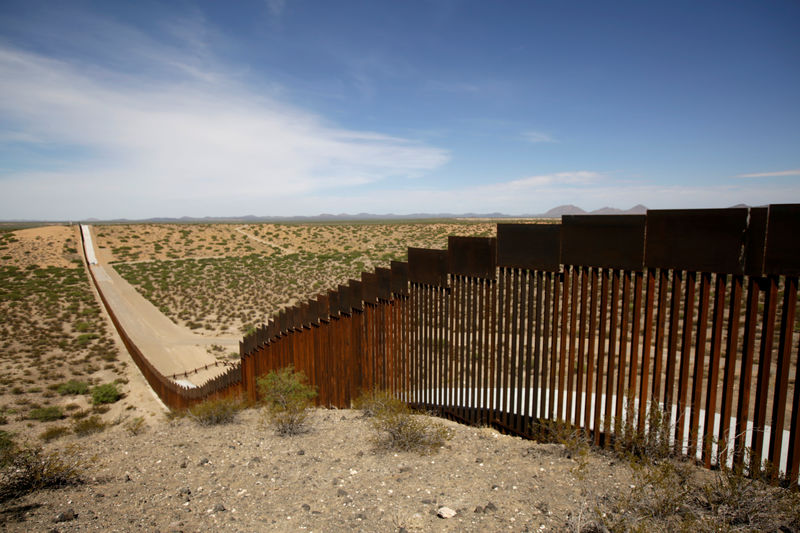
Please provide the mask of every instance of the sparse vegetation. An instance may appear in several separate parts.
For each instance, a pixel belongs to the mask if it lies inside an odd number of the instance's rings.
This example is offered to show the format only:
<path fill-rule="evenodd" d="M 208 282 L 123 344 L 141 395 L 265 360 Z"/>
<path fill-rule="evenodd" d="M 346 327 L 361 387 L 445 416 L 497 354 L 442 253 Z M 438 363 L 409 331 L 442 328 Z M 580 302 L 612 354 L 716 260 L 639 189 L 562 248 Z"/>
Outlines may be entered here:
<path fill-rule="evenodd" d="M 452 435 L 449 429 L 440 422 L 429 416 L 415 413 L 402 401 L 394 397 L 387 391 L 364 392 L 354 403 L 366 416 L 371 418 L 371 424 L 376 433 L 374 443 L 378 449 L 397 451 L 410 451 L 426 454 L 434 453 L 450 439 Z"/>
<path fill-rule="evenodd" d="M 64 417 L 62 410 L 56 406 L 36 408 L 31 410 L 28 415 L 30 419 L 36 420 L 43 422 L 58 420 Z"/>
<path fill-rule="evenodd" d="M 75 421 L 73 425 L 73 430 L 76 435 L 80 436 L 84 436 L 104 431 L 108 425 L 104 422 L 103 422 L 99 415 L 92 415 Z"/>
<path fill-rule="evenodd" d="M 81 471 L 83 466 L 69 450 L 64 454 L 44 451 L 41 447 L 27 444 L 17 445 L 11 440 L 0 445 L 0 502 L 19 497 L 30 492 L 45 488 L 57 487 L 76 484 L 82 481 Z"/>
<path fill-rule="evenodd" d="M 125 427 L 126 431 L 129 435 L 134 436 L 138 435 L 146 431 L 148 427 L 143 417 L 134 417 L 133 419 L 129 420 L 125 423 Z"/>
<path fill-rule="evenodd" d="M 64 395 L 80 395 L 87 394 L 89 390 L 89 386 L 86 382 L 75 380 L 70 380 L 58 386 L 57 390 L 59 394 Z"/>
<path fill-rule="evenodd" d="M 70 428 L 67 426 L 54 426 L 49 428 L 40 434 L 39 437 L 42 441 L 48 442 L 57 439 L 70 433 Z"/>
<path fill-rule="evenodd" d="M 222 398 L 220 399 L 206 400 L 194 406 L 187 410 L 187 415 L 200 424 L 208 426 L 229 423 L 235 419 L 237 413 L 243 408 L 242 404 L 238 399 L 230 398 Z"/>
<path fill-rule="evenodd" d="M 257 381 L 259 392 L 265 404 L 268 418 L 278 434 L 283 435 L 295 435 L 306 430 L 307 409 L 311 406 L 311 402 L 317 393 L 314 389 L 306 384 L 306 376 L 301 372 L 294 372 L 293 367 L 287 367 L 277 371 L 273 371 Z"/>
<path fill-rule="evenodd" d="M 117 385 L 113 383 L 109 383 L 94 387 L 91 392 L 92 402 L 95 405 L 107 404 L 114 403 L 120 399 L 121 394 L 117 387 Z"/>

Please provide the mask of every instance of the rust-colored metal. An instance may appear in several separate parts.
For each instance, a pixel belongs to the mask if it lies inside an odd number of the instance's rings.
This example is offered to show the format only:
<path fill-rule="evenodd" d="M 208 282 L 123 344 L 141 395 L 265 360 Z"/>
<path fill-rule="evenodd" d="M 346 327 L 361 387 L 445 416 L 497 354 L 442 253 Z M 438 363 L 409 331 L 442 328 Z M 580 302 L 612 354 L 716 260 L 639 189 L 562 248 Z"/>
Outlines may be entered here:
<path fill-rule="evenodd" d="M 594 442 L 597 447 L 601 444 L 602 427 L 602 401 L 600 396 L 603 391 L 603 369 L 605 362 L 606 347 L 605 343 L 606 339 L 606 330 L 608 307 L 608 282 L 610 275 L 610 271 L 604 268 L 601 274 L 600 299 L 600 305 L 599 309 L 600 317 L 599 324 L 596 375 L 594 417 Z M 605 398 L 608 403 L 610 398 Z M 610 422 L 606 420 L 606 424 Z M 607 430 L 607 426 L 603 428 Z"/>
<path fill-rule="evenodd" d="M 511 270 L 512 278 L 512 297 L 508 299 L 511 300 L 511 350 L 509 356 L 509 365 L 510 369 L 509 380 L 509 386 L 505 391 L 509 398 L 509 404 L 506 410 L 506 425 L 513 427 L 514 399 L 519 392 L 516 388 L 517 382 L 517 357 L 519 345 L 519 322 L 520 318 L 519 313 L 519 269 L 515 268 Z"/>
<path fill-rule="evenodd" d="M 607 368 L 605 378 L 606 389 L 604 418 L 605 422 L 604 427 L 606 434 L 604 444 L 607 448 L 611 442 L 610 436 L 612 432 L 617 430 L 614 420 L 614 414 L 612 410 L 614 394 L 614 380 L 616 368 L 615 368 L 617 348 L 617 331 L 619 315 L 619 282 L 620 274 L 618 270 L 611 270 L 610 273 L 612 279 L 611 294 L 610 327 L 609 325 L 609 346 L 607 356 Z"/>
<path fill-rule="evenodd" d="M 550 371 L 549 382 L 548 418 L 552 420 L 556 419 L 557 413 L 555 403 L 557 399 L 556 394 L 556 381 L 557 371 L 559 366 L 558 362 L 559 356 L 558 348 L 559 344 L 559 324 L 561 297 L 560 299 L 561 289 L 563 286 L 563 273 L 555 273 L 553 277 L 554 287 L 553 307 L 552 316 L 552 335 L 549 367 Z"/>
<path fill-rule="evenodd" d="M 570 271 L 571 285 L 570 307 L 569 320 L 569 358 L 567 364 L 566 405 L 564 420 L 570 424 L 574 424 L 573 401 L 573 392 L 575 389 L 575 373 L 576 343 L 578 336 L 576 332 L 578 301 L 578 292 L 579 270 L 575 267 L 571 267 Z M 578 397 L 577 402 L 581 401 Z"/>
<path fill-rule="evenodd" d="M 749 402 L 758 310 L 759 292 L 759 284 L 757 278 L 750 277 L 748 281 L 746 312 L 737 409 L 736 414 L 734 453 L 734 464 L 740 466 L 743 460 L 745 452 L 745 442 L 747 423 L 749 415 Z M 729 441 L 729 419 L 732 412 L 731 406 L 733 393 L 737 355 L 735 342 L 738 329 L 740 309 L 741 280 L 740 276 L 733 276 L 734 285 L 731 305 L 732 311 L 736 304 L 735 315 L 730 317 L 731 327 L 735 321 L 736 327 L 735 331 L 728 330 L 729 348 L 726 354 L 726 367 L 725 371 L 723 407 L 721 412 L 722 422 L 720 441 L 723 447 L 723 452 L 719 458 L 722 465 L 726 459 L 725 450 Z"/>
<path fill-rule="evenodd" d="M 564 215 L 562 219 L 561 260 L 564 265 L 577 265 L 629 270 L 641 270 L 643 265 L 644 251 L 644 241 L 646 217 L 642 215 Z"/>
<path fill-rule="evenodd" d="M 678 342 L 678 336 L 680 328 L 680 308 L 682 293 L 683 272 L 679 271 L 672 271 L 672 287 L 670 305 L 670 318 L 669 335 L 667 349 L 666 374 L 664 397 L 664 410 L 668 412 L 672 409 L 677 359 L 676 358 Z M 682 423 L 682 416 L 680 420 L 676 421 L 676 426 Z"/>
<path fill-rule="evenodd" d="M 668 312 L 667 299 L 669 280 L 669 272 L 665 269 L 658 269 L 659 273 L 658 280 L 658 297 L 656 321 L 656 343 L 653 358 L 653 383 L 651 397 L 651 401 L 657 404 L 661 401 L 662 376 L 664 353 L 666 318 Z"/>
<path fill-rule="evenodd" d="M 768 458 L 771 464 L 779 464 L 781 459 L 788 387 L 791 359 L 792 340 L 795 323 L 798 282 L 797 277 L 789 276 L 785 280 L 781 319 L 781 323 L 775 384 L 773 391 L 773 409 L 771 421 L 771 434 Z M 773 478 L 777 477 L 777 471 L 773 471 Z M 795 387 L 799 386 L 795 382 Z"/>
<path fill-rule="evenodd" d="M 634 274 L 634 289 L 632 320 L 631 347 L 631 353 L 629 377 L 627 388 L 630 394 L 630 409 L 627 414 L 631 421 L 628 427 L 634 427 L 637 413 L 632 410 L 637 397 L 637 379 L 639 375 L 639 364 L 643 357 L 639 350 L 641 333 L 642 309 L 642 295 L 644 279 L 644 273 L 640 271 Z M 646 403 L 646 397 L 639 395 L 639 401 L 640 405 Z"/>
<path fill-rule="evenodd" d="M 787 463 L 788 480 L 797 480 L 800 476 L 800 386 L 798 386 L 798 365 L 796 362 L 795 367 L 795 380 L 790 427 L 790 436 Z M 800 353 L 800 340 L 798 340 L 797 353 Z"/>
<path fill-rule="evenodd" d="M 719 382 L 719 373 L 721 346 L 723 342 L 722 333 L 723 329 L 727 275 L 723 274 L 716 274 L 714 303 L 712 323 L 712 332 L 708 378 L 706 389 L 705 412 L 702 458 L 705 468 L 712 468 L 712 445 L 715 438 L 714 429 L 715 415 L 717 411 L 717 393 Z"/>
<path fill-rule="evenodd" d="M 595 353 L 595 340 L 597 329 L 597 319 L 598 305 L 597 296 L 599 275 L 597 267 L 592 267 L 590 273 L 591 280 L 590 301 L 587 362 L 586 365 L 587 370 L 586 381 L 586 403 L 584 417 L 584 425 L 585 433 L 588 435 L 593 419 L 594 408 L 599 402 L 599 398 L 594 391 Z M 598 432 L 598 427 L 594 426 L 595 432 Z M 590 402 L 594 401 L 594 405 Z"/>
<path fill-rule="evenodd" d="M 678 385 L 678 415 L 676 421 L 676 439 L 679 449 L 682 449 L 684 439 L 689 381 L 689 372 L 691 355 L 692 338 L 696 284 L 696 272 L 690 270 L 686 275 L 686 290 L 683 311 L 683 327 Z"/>
<path fill-rule="evenodd" d="M 422 284 L 443 286 L 447 284 L 448 262 L 448 252 L 445 250 L 438 250 L 418 248 L 408 248 L 408 273 L 409 281 Z"/>
<path fill-rule="evenodd" d="M 687 455 L 694 456 L 696 452 L 699 429 L 699 420 L 701 405 L 702 388 L 706 363 L 706 342 L 707 338 L 711 277 L 711 273 L 702 273 L 700 280 L 700 294 L 696 335 L 694 361 L 692 376 L 693 383 L 690 406 L 690 418 L 689 441 Z"/>
<path fill-rule="evenodd" d="M 800 233 L 800 204 L 774 204 L 769 206 L 767 227 L 766 246 L 764 257 L 764 272 L 768 275 L 800 276 L 800 253 L 798 253 L 797 238 Z"/>
<path fill-rule="evenodd" d="M 628 328 L 630 320 L 629 316 L 631 283 L 631 272 L 624 272 L 623 277 L 622 302 L 620 314 L 619 360 L 617 366 L 616 394 L 615 413 L 615 419 L 620 423 L 624 422 L 623 405 L 623 401 L 627 399 L 627 383 L 625 382 L 627 365 L 628 345 Z M 616 427 L 615 432 L 620 432 L 620 428 Z M 629 412 L 627 416 L 631 416 Z"/>
<path fill-rule="evenodd" d="M 530 421 L 536 417 L 535 407 L 531 412 L 531 405 L 535 405 L 535 398 L 536 391 L 532 389 L 533 375 L 536 371 L 534 356 L 534 350 L 538 353 L 538 338 L 533 338 L 534 330 L 534 324 L 538 324 L 539 319 L 538 310 L 538 294 L 535 274 L 529 271 L 526 271 L 527 284 L 528 288 L 527 309 L 527 315 L 526 344 L 524 368 L 525 368 L 525 380 L 524 387 L 525 395 L 522 414 L 523 419 L 522 430 L 526 433 L 529 429 Z"/>
<path fill-rule="evenodd" d="M 756 394 L 756 402 L 753 421 L 753 443 L 751 453 L 751 467 L 760 469 L 763 450 L 765 428 L 767 417 L 766 413 L 769 396 L 770 377 L 773 351 L 778 294 L 778 280 L 776 276 L 769 276 L 766 280 L 763 288 L 765 293 L 764 310 L 759 357 L 758 374 Z"/>
<path fill-rule="evenodd" d="M 556 271 L 560 270 L 561 224 L 497 224 L 497 263 L 498 267 L 519 268 L 540 271 Z"/>
<path fill-rule="evenodd" d="M 558 394 L 556 397 L 556 413 L 555 415 L 557 420 L 566 420 L 567 418 L 564 412 L 565 403 L 564 386 L 564 380 L 565 366 L 567 363 L 567 334 L 569 331 L 569 307 L 570 287 L 569 283 L 570 277 L 570 272 L 569 268 L 565 268 L 561 275 L 561 287 L 564 294 L 561 304 L 561 337 L 558 344 L 560 348 L 558 359 L 558 383 L 556 390 Z M 569 390 L 566 394 L 569 395 Z"/>
<path fill-rule="evenodd" d="M 586 352 L 587 307 L 589 298 L 587 293 L 589 276 L 587 267 L 582 267 L 579 272 L 580 284 L 580 313 L 578 337 L 576 393 L 576 400 L 575 413 L 573 422 L 576 426 L 580 426 L 583 422 L 584 418 L 583 409 L 584 401 L 588 405 L 589 398 L 583 396 L 584 388 Z"/>
<path fill-rule="evenodd" d="M 679 270 L 736 274 L 744 274 L 744 254 L 745 234 L 749 214 L 747 207 L 727 209 L 672 210 L 649 210 L 646 219 L 647 241 L 645 255 L 645 265 L 649 268 L 661 268 Z"/>
<path fill-rule="evenodd" d="M 495 238 L 449 236 L 447 248 L 449 273 L 474 278 L 494 278 L 496 274 L 496 254 L 497 243 Z"/>

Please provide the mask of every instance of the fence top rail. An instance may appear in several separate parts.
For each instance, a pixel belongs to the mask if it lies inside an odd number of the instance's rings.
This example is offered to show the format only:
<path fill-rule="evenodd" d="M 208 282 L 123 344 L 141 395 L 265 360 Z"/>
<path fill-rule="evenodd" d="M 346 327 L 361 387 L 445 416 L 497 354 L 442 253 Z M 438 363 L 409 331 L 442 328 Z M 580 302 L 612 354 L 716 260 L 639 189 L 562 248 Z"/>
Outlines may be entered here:
<path fill-rule="evenodd" d="M 379 268 L 326 293 L 319 298 L 281 311 L 274 318 L 275 325 L 243 339 L 241 351 L 247 353 L 275 336 L 290 330 L 363 309 L 364 302 L 371 303 L 409 294 L 409 283 L 446 287 L 452 275 L 496 280 L 497 267 L 559 272 L 563 265 L 641 271 L 647 268 L 681 270 L 755 276 L 774 275 L 800 276 L 800 246 L 796 246 L 796 236 L 800 234 L 800 204 L 775 204 L 768 207 L 748 208 L 668 210 L 648 210 L 646 215 L 563 215 L 561 224 L 499 223 L 496 238 L 450 236 L 447 250 L 408 247 L 408 262 L 392 261 L 389 268 Z"/>

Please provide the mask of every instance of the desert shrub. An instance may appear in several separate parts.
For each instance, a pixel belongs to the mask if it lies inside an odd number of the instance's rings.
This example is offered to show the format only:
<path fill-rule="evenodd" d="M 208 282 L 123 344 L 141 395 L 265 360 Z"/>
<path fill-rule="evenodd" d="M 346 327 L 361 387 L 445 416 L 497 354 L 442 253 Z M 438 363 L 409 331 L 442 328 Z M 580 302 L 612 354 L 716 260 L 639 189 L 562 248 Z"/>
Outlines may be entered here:
<path fill-rule="evenodd" d="M 582 457 L 586 455 L 589 451 L 591 442 L 588 433 L 582 428 L 561 420 L 553 420 L 541 419 L 531 423 L 528 432 L 533 439 L 539 442 L 559 444 L 564 446 L 564 451 L 567 456 Z"/>
<path fill-rule="evenodd" d="M 716 471 L 712 479 L 700 487 L 698 501 L 703 511 L 712 517 L 717 530 L 778 531 L 800 531 L 800 492 L 795 488 L 791 490 L 775 486 L 771 486 L 759 479 L 748 477 L 741 466 L 728 467 L 724 466 Z"/>
<path fill-rule="evenodd" d="M 690 462 L 669 459 L 658 462 L 635 462 L 631 492 L 615 498 L 608 512 L 595 515 L 596 521 L 612 531 L 693 531 L 706 532 L 727 531 L 797 531 L 800 527 L 800 493 L 796 488 L 788 489 L 769 485 L 761 480 L 748 477 L 742 468 L 722 467 L 713 474 L 703 471 Z"/>
<path fill-rule="evenodd" d="M 649 462 L 663 461 L 676 455 L 675 450 L 670 443 L 670 437 L 673 427 L 671 423 L 669 411 L 663 409 L 657 401 L 651 401 L 647 409 L 646 432 L 639 432 L 634 421 L 634 417 L 630 416 L 624 420 L 617 418 L 616 423 L 616 432 L 614 438 L 614 451 L 618 456 L 634 460 Z M 633 413 L 632 401 L 628 406 L 627 413 Z"/>
<path fill-rule="evenodd" d="M 266 407 L 267 416 L 279 435 L 294 435 L 304 431 L 307 417 L 307 410 L 317 393 L 314 388 L 306 384 L 306 376 L 301 372 L 294 372 L 293 367 L 286 367 L 277 371 L 273 371 L 264 377 L 258 379 L 258 387 Z"/>
<path fill-rule="evenodd" d="M 63 413 L 60 407 L 54 406 L 47 407 L 42 407 L 31 410 L 28 414 L 29 419 L 37 420 L 42 422 L 58 420 L 64 417 Z"/>
<path fill-rule="evenodd" d="M 4 430 L 0 430 L 0 466 L 5 465 L 11 457 L 12 453 L 16 448 L 16 444 L 13 439 L 12 434 Z"/>
<path fill-rule="evenodd" d="M 79 436 L 85 436 L 103 431 L 106 427 L 106 425 L 98 415 L 94 415 L 77 421 L 73 424 L 73 432 Z"/>
<path fill-rule="evenodd" d="M 79 484 L 82 480 L 81 473 L 82 465 L 75 455 L 68 452 L 62 455 L 56 452 L 45 452 L 41 447 L 29 445 L 13 446 L 13 452 L 2 459 L 0 470 L 0 502 L 9 500 L 40 489 Z"/>
<path fill-rule="evenodd" d="M 129 435 L 134 436 L 144 432 L 148 428 L 143 417 L 135 417 L 125 423 L 125 427 L 126 431 Z"/>
<path fill-rule="evenodd" d="M 383 390 L 376 390 L 372 391 L 366 391 L 353 401 L 353 408 L 361 411 L 365 417 L 370 418 L 388 413 L 399 412 L 405 408 L 405 403 L 393 396 L 390 392 Z"/>
<path fill-rule="evenodd" d="M 47 442 L 57 439 L 71 432 L 69 426 L 54 426 L 47 429 L 39 435 L 39 438 L 44 441 Z"/>
<path fill-rule="evenodd" d="M 91 391 L 92 403 L 96 405 L 113 403 L 119 400 L 121 395 L 116 385 L 117 384 L 109 383 L 94 387 Z"/>
<path fill-rule="evenodd" d="M 107 413 L 111 409 L 109 405 L 107 404 L 96 404 L 91 407 L 91 412 L 95 414 L 103 414 Z"/>
<path fill-rule="evenodd" d="M 230 398 L 221 398 L 223 399 L 207 400 L 202 402 L 188 409 L 187 415 L 201 425 L 215 425 L 233 422 L 237 414 L 242 408 L 241 402 Z"/>
<path fill-rule="evenodd" d="M 81 395 L 89 393 L 89 387 L 87 383 L 80 381 L 74 380 L 70 380 L 57 386 L 57 390 L 59 394 L 64 395 Z"/>
<path fill-rule="evenodd" d="M 422 454 L 433 453 L 443 446 L 452 436 L 452 432 L 441 423 L 426 415 L 416 414 L 404 404 L 400 406 L 392 405 L 392 409 L 379 410 L 372 420 L 372 426 L 376 433 L 373 442 L 379 449 L 401 451 L 413 451 Z"/>

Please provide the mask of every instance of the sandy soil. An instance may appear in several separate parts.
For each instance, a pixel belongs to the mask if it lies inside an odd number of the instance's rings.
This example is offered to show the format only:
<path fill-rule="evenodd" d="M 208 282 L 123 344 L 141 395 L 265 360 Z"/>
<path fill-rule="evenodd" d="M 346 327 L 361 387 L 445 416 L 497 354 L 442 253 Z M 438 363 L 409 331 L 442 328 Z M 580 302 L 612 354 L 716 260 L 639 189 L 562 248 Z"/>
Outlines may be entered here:
<path fill-rule="evenodd" d="M 472 428 L 443 421 L 455 434 L 445 447 L 433 455 L 422 456 L 415 453 L 378 451 L 371 441 L 374 431 L 359 411 L 317 409 L 310 418 L 310 432 L 294 437 L 280 437 L 261 424 L 258 410 L 245 410 L 234 424 L 207 428 L 185 419 L 174 422 L 152 422 L 145 433 L 129 437 L 120 426 L 95 436 L 61 442 L 61 446 L 79 443 L 78 456 L 89 464 L 85 469 L 87 484 L 28 495 L 0 506 L 0 519 L 6 531 L 281 531 L 562 531 L 581 520 L 588 523 L 588 511 L 606 498 L 631 490 L 631 468 L 603 455 L 592 454 L 580 461 L 569 456 L 560 445 L 538 444 L 482 428 Z M 453 518 L 437 518 L 438 509 L 445 506 L 457 511 Z M 57 522 L 60 517 L 76 515 L 74 519 Z"/>
<path fill-rule="evenodd" d="M 15 265 L 21 268 L 25 268 L 31 265 L 36 265 L 43 268 L 49 266 L 64 268 L 72 268 L 76 267 L 80 259 L 78 246 L 79 240 L 76 241 L 75 226 L 53 225 L 15 231 L 12 236 L 19 241 L 9 248 L 0 251 L 3 264 Z"/>

